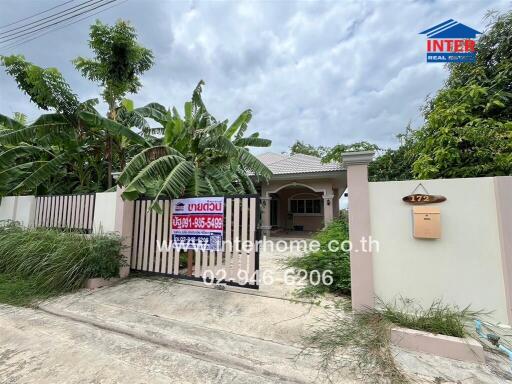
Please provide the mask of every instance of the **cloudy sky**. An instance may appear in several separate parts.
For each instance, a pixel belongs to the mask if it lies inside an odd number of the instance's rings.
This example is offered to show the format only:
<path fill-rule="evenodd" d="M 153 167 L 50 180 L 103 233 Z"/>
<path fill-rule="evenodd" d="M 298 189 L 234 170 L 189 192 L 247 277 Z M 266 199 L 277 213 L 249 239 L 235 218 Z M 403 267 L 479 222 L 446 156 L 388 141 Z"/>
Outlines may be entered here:
<path fill-rule="evenodd" d="M 181 108 L 200 79 L 205 80 L 204 100 L 217 118 L 233 119 L 246 108 L 252 108 L 254 113 L 250 129 L 272 139 L 274 151 L 284 151 L 297 139 L 316 145 L 329 145 L 367 140 L 385 147 L 396 145 L 395 136 L 410 122 L 416 127 L 422 122 L 419 110 L 427 95 L 435 93 L 442 85 L 447 73 L 442 64 L 425 62 L 425 37 L 418 32 L 451 18 L 482 31 L 486 25 L 485 14 L 488 9 L 502 10 L 511 8 L 511 1 L 227 1 L 117 0 L 117 6 L 85 20 L 10 49 L 5 49 L 6 44 L 0 44 L 0 54 L 22 54 L 29 60 L 41 66 L 59 68 L 81 100 L 97 97 L 99 90 L 96 85 L 81 77 L 70 63 L 74 57 L 91 55 L 87 44 L 88 25 L 96 18 L 110 24 L 120 18 L 130 20 L 137 29 L 140 42 L 154 52 L 156 59 L 155 66 L 142 77 L 144 87 L 139 94 L 131 96 L 137 106 L 154 101 Z M 0 113 L 10 115 L 18 110 L 33 118 L 40 112 L 17 88 L 15 82 L 0 69 Z M 0 27 L 61 3 L 66 0 L 1 0 Z M 77 0 L 57 11 L 81 2 Z"/>

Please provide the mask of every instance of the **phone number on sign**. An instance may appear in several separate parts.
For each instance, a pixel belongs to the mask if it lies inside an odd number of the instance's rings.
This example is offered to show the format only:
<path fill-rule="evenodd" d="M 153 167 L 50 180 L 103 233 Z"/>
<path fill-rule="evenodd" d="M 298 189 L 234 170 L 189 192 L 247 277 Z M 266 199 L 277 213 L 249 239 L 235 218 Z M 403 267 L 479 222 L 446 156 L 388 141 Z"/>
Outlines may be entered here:
<path fill-rule="evenodd" d="M 172 229 L 200 229 L 219 230 L 223 230 L 223 216 L 208 215 L 194 216 L 182 216 L 174 215 L 172 222 Z"/>
<path fill-rule="evenodd" d="M 215 270 L 209 269 L 205 269 L 202 274 L 203 282 L 207 285 L 218 284 L 222 284 L 228 281 L 233 281 L 243 285 L 256 283 L 266 285 L 273 285 L 275 280 L 274 274 L 272 270 L 266 270 L 262 272 L 258 271 L 251 273 L 245 270 L 233 270 L 219 269 Z M 313 286 L 322 285 L 328 286 L 334 283 L 332 270 L 325 270 L 321 272 L 317 270 L 308 271 L 301 269 L 286 269 L 284 273 L 284 280 L 279 279 L 280 282 L 283 281 L 285 285 L 296 286 L 300 286 L 308 283 Z"/>

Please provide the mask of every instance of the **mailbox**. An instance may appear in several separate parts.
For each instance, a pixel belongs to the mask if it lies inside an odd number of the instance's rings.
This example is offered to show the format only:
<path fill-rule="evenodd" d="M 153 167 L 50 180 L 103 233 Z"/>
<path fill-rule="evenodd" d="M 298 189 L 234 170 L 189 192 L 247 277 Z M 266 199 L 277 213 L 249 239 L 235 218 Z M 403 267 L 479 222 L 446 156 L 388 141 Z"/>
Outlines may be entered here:
<path fill-rule="evenodd" d="M 418 207 L 413 207 L 413 234 L 414 238 L 437 239 L 441 238 L 441 219 L 440 208 L 434 207 L 416 206 Z"/>

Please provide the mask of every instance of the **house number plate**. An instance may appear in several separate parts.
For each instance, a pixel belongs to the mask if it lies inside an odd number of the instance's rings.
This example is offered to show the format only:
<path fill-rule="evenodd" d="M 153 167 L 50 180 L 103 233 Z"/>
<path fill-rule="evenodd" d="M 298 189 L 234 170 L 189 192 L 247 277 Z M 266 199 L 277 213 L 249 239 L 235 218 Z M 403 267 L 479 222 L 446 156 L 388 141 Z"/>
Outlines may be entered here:
<path fill-rule="evenodd" d="M 412 195 L 405 196 L 402 200 L 407 203 L 417 205 L 430 204 L 435 203 L 439 203 L 445 201 L 446 201 L 446 197 L 440 195 L 418 194 L 410 194 Z"/>

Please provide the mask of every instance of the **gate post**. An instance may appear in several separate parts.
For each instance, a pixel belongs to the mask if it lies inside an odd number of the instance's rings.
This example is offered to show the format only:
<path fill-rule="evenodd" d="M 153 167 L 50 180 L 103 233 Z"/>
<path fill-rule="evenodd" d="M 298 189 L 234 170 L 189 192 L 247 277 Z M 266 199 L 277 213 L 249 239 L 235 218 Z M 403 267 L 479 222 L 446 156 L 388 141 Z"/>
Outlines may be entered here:
<path fill-rule="evenodd" d="M 262 212 L 262 223 L 260 227 L 262 231 L 263 237 L 265 238 L 270 236 L 270 231 L 272 227 L 271 224 L 271 197 L 266 194 L 264 196 L 263 192 L 261 197 L 260 197 Z"/>
<path fill-rule="evenodd" d="M 352 245 L 350 253 L 351 286 L 352 308 L 356 311 L 374 307 L 375 302 L 374 293 L 373 266 L 372 253 L 368 246 L 371 230 L 369 198 L 368 165 L 371 161 L 374 155 L 374 151 L 362 151 L 360 152 L 346 152 L 342 154 L 342 161 L 347 173 L 347 186 L 349 194 L 349 238 Z M 363 247 L 363 239 L 367 240 Z"/>
<path fill-rule="evenodd" d="M 123 248 L 121 253 L 127 266 L 121 267 L 119 273 L 121 278 L 124 278 L 128 276 L 130 270 L 131 248 L 133 231 L 134 209 L 134 202 L 125 200 L 121 197 L 124 190 L 125 189 L 118 186 L 116 192 L 116 208 L 115 227 L 115 231 L 121 236 Z"/>

